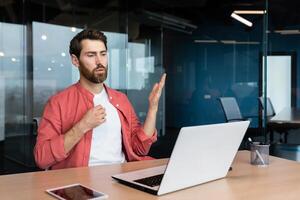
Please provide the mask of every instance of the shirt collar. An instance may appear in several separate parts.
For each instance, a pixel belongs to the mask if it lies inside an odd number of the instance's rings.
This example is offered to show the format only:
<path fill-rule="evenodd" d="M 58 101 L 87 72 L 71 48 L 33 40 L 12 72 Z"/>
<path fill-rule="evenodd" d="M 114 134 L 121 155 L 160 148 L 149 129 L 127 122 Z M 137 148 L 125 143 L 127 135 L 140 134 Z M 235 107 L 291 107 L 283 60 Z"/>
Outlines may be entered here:
<path fill-rule="evenodd" d="M 79 81 L 75 84 L 78 89 L 83 95 L 87 96 L 89 100 L 93 101 L 94 95 L 93 93 L 89 91 L 81 85 Z M 107 84 L 103 84 L 103 88 L 104 88 L 108 96 L 109 100 L 113 99 L 112 98 L 111 94 L 112 95 L 111 89 L 107 86 L 105 85 Z"/>

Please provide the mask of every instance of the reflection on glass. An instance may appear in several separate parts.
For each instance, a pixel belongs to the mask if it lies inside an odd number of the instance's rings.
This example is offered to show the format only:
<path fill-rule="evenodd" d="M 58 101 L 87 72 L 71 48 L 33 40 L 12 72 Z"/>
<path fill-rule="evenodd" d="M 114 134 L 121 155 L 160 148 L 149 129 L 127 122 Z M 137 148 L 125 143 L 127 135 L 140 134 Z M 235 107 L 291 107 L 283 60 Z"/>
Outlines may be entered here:
<path fill-rule="evenodd" d="M 0 23 L 0 49 L 1 53 L 0 58 L 0 95 L 0 141 L 5 137 L 20 135 L 23 135 L 24 133 L 23 125 L 25 121 L 24 106 L 24 95 L 25 61 L 23 45 L 24 45 L 24 38 L 23 36 L 24 26 L 22 25 L 6 23 Z M 3 128 L 5 125 L 5 130 Z"/>
<path fill-rule="evenodd" d="M 129 52 L 128 69 L 128 89 L 137 89 L 139 90 L 146 87 L 146 82 L 149 78 L 149 74 L 154 72 L 154 63 L 155 61 L 153 56 L 148 56 L 146 53 L 146 49 L 149 48 L 146 44 L 140 43 L 129 43 L 128 46 Z"/>
<path fill-rule="evenodd" d="M 145 120 L 148 109 L 148 96 L 150 93 L 155 82 L 159 81 L 163 71 L 159 57 L 153 55 L 161 53 L 152 49 L 158 48 L 151 44 L 151 39 L 146 39 L 141 42 L 128 42 L 128 51 L 127 70 L 128 76 L 127 85 L 127 94 L 132 103 L 135 108 L 137 114 L 141 121 Z M 162 94 L 162 99 L 159 103 L 159 110 L 157 115 L 157 119 L 156 128 L 160 136 L 164 133 L 163 126 L 163 122 L 164 118 L 163 113 L 163 104 L 164 94 Z M 160 41 L 160 37 L 158 40 Z"/>
<path fill-rule="evenodd" d="M 4 130 L 5 132 L 4 126 L 5 128 L 5 83 L 4 76 L 1 75 L 0 78 L 0 141 L 3 141 L 5 138 L 5 134 Z"/>
<path fill-rule="evenodd" d="M 77 32 L 72 32 L 70 27 L 41 23 L 37 22 L 33 22 L 32 26 L 33 36 L 33 73 L 34 103 L 33 112 L 35 117 L 41 116 L 44 106 L 49 97 L 54 94 L 58 91 L 63 89 L 70 85 L 78 80 L 78 73 L 75 67 L 72 67 L 71 61 L 69 56 L 62 56 L 64 55 L 68 55 L 69 42 L 76 33 L 81 30 L 77 29 Z"/>

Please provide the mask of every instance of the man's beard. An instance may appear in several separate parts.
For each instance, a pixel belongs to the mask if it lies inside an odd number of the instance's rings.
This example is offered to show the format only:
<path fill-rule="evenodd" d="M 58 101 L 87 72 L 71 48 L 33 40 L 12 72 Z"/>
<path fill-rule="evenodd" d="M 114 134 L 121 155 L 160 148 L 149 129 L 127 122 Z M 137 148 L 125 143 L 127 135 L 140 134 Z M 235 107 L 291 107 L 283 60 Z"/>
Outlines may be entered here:
<path fill-rule="evenodd" d="M 79 70 L 82 75 L 88 80 L 93 83 L 103 83 L 106 79 L 107 77 L 108 67 L 104 67 L 104 66 L 100 64 L 91 72 L 80 62 Z M 104 71 L 104 73 L 100 73 L 96 74 L 96 70 L 98 70 L 99 69 L 103 69 Z"/>

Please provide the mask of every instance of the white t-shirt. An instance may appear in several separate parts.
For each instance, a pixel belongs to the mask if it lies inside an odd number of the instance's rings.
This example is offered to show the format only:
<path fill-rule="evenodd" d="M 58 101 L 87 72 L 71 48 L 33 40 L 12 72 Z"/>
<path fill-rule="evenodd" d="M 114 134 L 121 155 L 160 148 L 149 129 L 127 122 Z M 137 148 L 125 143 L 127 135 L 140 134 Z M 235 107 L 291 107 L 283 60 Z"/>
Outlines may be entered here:
<path fill-rule="evenodd" d="M 106 114 L 106 121 L 93 129 L 92 134 L 91 148 L 90 153 L 89 166 L 98 165 L 117 163 L 121 163 L 125 161 L 125 157 L 122 148 L 121 122 L 120 121 L 117 109 L 109 102 L 108 96 L 104 88 L 100 93 L 95 95 L 93 100 L 94 106 L 101 105 L 105 108 Z"/>

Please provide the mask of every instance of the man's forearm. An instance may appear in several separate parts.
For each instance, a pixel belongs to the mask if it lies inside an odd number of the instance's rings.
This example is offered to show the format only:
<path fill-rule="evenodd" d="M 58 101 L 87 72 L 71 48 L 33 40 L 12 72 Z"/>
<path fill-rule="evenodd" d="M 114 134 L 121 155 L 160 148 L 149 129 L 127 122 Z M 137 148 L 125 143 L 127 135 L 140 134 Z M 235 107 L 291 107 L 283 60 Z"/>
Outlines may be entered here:
<path fill-rule="evenodd" d="M 143 129 L 145 133 L 148 137 L 152 137 L 155 130 L 156 123 L 156 119 L 157 109 L 149 109 L 149 111 L 148 111 L 146 119 L 144 123 Z"/>
<path fill-rule="evenodd" d="M 64 147 L 66 155 L 68 153 L 69 153 L 72 148 L 78 143 L 85 133 L 85 131 L 81 128 L 79 123 L 76 123 L 66 134 L 65 132 L 64 139 Z"/>

